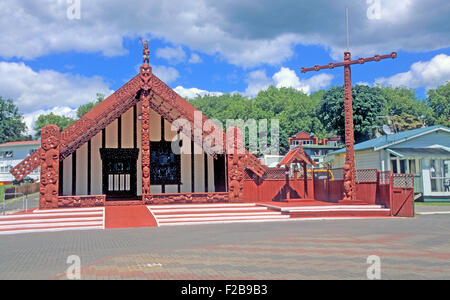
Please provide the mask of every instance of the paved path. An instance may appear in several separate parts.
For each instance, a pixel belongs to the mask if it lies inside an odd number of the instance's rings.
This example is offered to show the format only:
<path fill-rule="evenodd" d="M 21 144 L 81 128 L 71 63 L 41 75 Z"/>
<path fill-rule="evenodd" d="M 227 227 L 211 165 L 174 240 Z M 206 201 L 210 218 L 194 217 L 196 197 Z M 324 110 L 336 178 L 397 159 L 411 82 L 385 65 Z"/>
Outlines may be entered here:
<path fill-rule="evenodd" d="M 65 279 L 65 272 L 69 266 L 66 262 L 69 255 L 79 255 L 82 267 L 82 279 L 366 279 L 367 256 L 378 255 L 381 260 L 381 279 L 450 279 L 450 217 L 446 215 L 417 216 L 413 219 L 388 219 L 290 222 L 284 223 L 270 223 L 215 225 L 176 227 L 64 232 L 0 236 L 0 279 Z"/>

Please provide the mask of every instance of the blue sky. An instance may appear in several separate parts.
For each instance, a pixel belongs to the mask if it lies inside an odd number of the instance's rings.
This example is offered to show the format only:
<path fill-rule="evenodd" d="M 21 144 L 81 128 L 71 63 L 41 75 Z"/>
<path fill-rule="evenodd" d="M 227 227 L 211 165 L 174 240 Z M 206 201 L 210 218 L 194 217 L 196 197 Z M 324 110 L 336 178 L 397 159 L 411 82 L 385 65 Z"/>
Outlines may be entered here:
<path fill-rule="evenodd" d="M 150 40 L 151 62 L 155 74 L 184 97 L 197 94 L 238 92 L 250 97 L 271 85 L 294 88 L 310 93 L 319 89 L 343 84 L 343 70 L 339 69 L 301 74 L 300 68 L 342 60 L 345 44 L 345 5 L 350 7 L 351 50 L 354 58 L 398 52 L 398 59 L 353 66 L 353 83 L 405 86 L 416 90 L 419 98 L 424 98 L 427 90 L 450 81 L 450 3 L 446 0 L 431 0 L 426 2 L 417 0 L 345 0 L 341 1 L 323 0 L 312 1 L 294 0 L 270 1 L 266 0 L 190 1 L 173 0 L 164 2 L 151 0 L 109 1 L 66 0 L 18 1 L 0 1 L 0 24 L 3 32 L 0 36 L 0 96 L 15 100 L 30 128 L 39 114 L 51 112 L 73 116 L 75 108 L 94 99 L 97 92 L 108 94 L 119 88 L 136 74 L 142 59 L 142 47 L 139 41 L 140 36 Z"/>

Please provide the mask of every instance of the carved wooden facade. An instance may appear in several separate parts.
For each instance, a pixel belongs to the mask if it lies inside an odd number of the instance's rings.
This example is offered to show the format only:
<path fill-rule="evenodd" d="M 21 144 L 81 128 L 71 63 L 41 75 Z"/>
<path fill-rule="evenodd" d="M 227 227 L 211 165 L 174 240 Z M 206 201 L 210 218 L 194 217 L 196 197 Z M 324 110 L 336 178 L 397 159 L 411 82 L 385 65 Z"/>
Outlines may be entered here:
<path fill-rule="evenodd" d="M 223 148 L 209 154 L 216 158 L 220 154 L 227 153 L 226 134 L 219 128 L 212 128 L 208 130 L 203 130 L 208 119 L 152 73 L 152 69 L 148 63 L 148 49 L 144 48 L 144 63 L 140 69 L 140 73 L 118 90 L 77 121 L 60 133 L 55 127 L 49 126 L 42 134 L 42 147 L 10 171 L 19 181 L 41 165 L 42 178 L 41 183 L 41 208 L 96 206 L 104 205 L 106 200 L 104 196 L 58 196 L 59 163 L 63 161 L 84 145 L 90 141 L 99 133 L 133 107 L 140 101 L 142 109 L 141 147 L 142 189 L 142 203 L 147 204 L 170 203 L 199 203 L 222 202 L 238 202 L 243 200 L 243 180 L 246 167 L 257 176 L 263 176 L 267 169 L 259 160 L 240 145 L 239 153 L 227 154 L 228 194 L 220 193 L 202 193 L 152 194 L 150 188 L 150 144 L 149 129 L 152 125 L 149 120 L 150 110 L 154 111 L 164 119 L 171 123 L 181 118 L 187 120 L 191 127 L 189 138 L 202 148 L 204 139 L 213 133 L 223 140 Z M 201 132 L 200 137 L 195 132 Z"/>

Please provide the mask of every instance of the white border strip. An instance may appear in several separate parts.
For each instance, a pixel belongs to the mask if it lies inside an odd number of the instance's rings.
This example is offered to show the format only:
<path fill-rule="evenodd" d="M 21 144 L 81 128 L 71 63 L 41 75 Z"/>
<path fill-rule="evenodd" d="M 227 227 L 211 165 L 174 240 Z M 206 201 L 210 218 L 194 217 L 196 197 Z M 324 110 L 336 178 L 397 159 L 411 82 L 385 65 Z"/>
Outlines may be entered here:
<path fill-rule="evenodd" d="M 322 221 L 329 220 L 327 221 L 340 220 L 357 220 L 380 219 L 388 219 L 392 217 L 343 217 L 341 218 L 337 217 L 333 218 L 329 218 L 323 217 L 325 218 L 291 218 L 287 219 L 269 220 L 262 221 L 260 220 L 252 220 L 230 221 L 220 221 L 198 222 L 185 222 L 173 223 L 161 224 L 161 226 L 167 226 L 190 225 L 206 225 L 221 224 L 244 223 L 257 223 L 274 222 L 305 221 Z M 395 218 L 398 219 L 400 218 Z"/>
<path fill-rule="evenodd" d="M 156 219 L 156 217 L 153 213 L 149 206 L 147 206 L 147 208 L 153 217 L 156 221 L 157 225 L 157 227 L 161 227 L 160 226 L 158 219 L 157 217 Z"/>
<path fill-rule="evenodd" d="M 16 215 L 0 216 L 0 221 L 6 219 L 23 219 L 27 218 L 31 220 L 34 219 L 38 219 L 44 217 L 52 217 L 73 216 L 78 216 L 99 215 L 99 216 L 103 213 L 104 215 L 104 212 L 100 211 L 94 211 L 96 212 L 92 212 L 66 213 L 54 213 L 48 214 L 44 213 L 40 214 L 30 214 Z"/>
<path fill-rule="evenodd" d="M 221 217 L 234 216 L 240 216 L 244 217 L 249 216 L 264 216 L 279 215 L 283 215 L 279 212 L 245 212 L 243 213 L 215 213 L 195 214 L 183 214 L 163 215 L 158 215 L 159 220 L 160 219 L 170 218 L 191 217 L 218 217 L 223 216 Z"/>
<path fill-rule="evenodd" d="M 0 222 L 0 226 L 3 225 L 24 224 L 48 223 L 68 222 L 73 221 L 103 221 L 103 217 L 88 217 L 86 218 L 64 218 L 46 219 L 26 220 L 17 220 L 2 222 Z"/>
<path fill-rule="evenodd" d="M 214 212 L 221 211 L 265 211 L 269 209 L 266 207 L 259 207 L 255 206 L 253 207 L 243 207 L 223 208 L 219 207 L 211 208 L 201 208 L 171 209 L 164 209 L 156 210 L 152 208 L 148 209 L 152 209 L 153 213 L 157 215 L 160 213 L 166 213 L 187 212 L 199 212 L 216 211 Z"/>
<path fill-rule="evenodd" d="M 85 230 L 93 230 L 104 229 L 100 226 L 90 226 L 88 227 L 78 227 L 60 228 L 40 229 L 22 230 L 4 231 L 0 231 L 0 235 L 9 235 L 18 234 L 33 233 L 54 232 L 66 231 Z"/>
<path fill-rule="evenodd" d="M 261 220 L 284 219 L 288 219 L 291 217 L 288 215 L 278 215 L 274 216 L 245 216 L 223 217 L 219 218 L 217 217 L 195 218 L 176 218 L 159 220 L 161 224 L 170 222 L 191 221 L 207 221 L 238 220 Z"/>
<path fill-rule="evenodd" d="M 77 212 L 96 211 L 100 211 L 104 210 L 104 207 L 93 207 L 89 208 L 75 208 L 57 209 L 56 209 L 41 210 L 37 209 L 32 212 L 38 214 L 43 213 L 49 213 L 68 212 L 72 212 L 77 211 Z"/>
<path fill-rule="evenodd" d="M 82 222 L 75 222 L 55 223 L 35 224 L 31 224 L 11 225 L 6 225 L 0 226 L 0 231 L 6 229 L 11 229 L 26 228 L 47 227 L 54 227 L 61 228 L 71 226 L 87 226 L 91 225 L 93 226 L 97 225 L 102 226 L 101 222 L 96 221 L 96 222 L 90 221 L 92 222 L 86 222 L 80 221 Z"/>
<path fill-rule="evenodd" d="M 256 206 L 256 204 L 254 203 L 223 203 L 221 204 L 184 204 L 180 205 L 176 204 L 172 205 L 153 205 L 147 206 L 153 209 L 157 209 L 162 208 L 162 209 L 166 208 L 170 208 L 174 209 L 179 208 L 186 208 L 207 207 L 246 207 Z"/>

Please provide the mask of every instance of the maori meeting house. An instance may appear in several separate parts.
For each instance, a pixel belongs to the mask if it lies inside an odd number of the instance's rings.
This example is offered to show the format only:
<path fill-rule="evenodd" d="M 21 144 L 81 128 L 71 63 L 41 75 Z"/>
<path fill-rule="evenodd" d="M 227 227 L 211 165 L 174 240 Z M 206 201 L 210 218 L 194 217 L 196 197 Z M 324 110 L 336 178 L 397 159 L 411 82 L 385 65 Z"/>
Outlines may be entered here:
<path fill-rule="evenodd" d="M 61 132 L 57 126 L 51 125 L 42 128 L 41 148 L 10 171 L 19 182 L 38 167 L 41 173 L 39 211 L 64 211 L 101 208 L 106 214 L 106 227 L 120 227 L 199 223 L 290 220 L 298 218 L 357 217 L 409 217 L 414 215 L 413 177 L 406 174 L 393 174 L 376 170 L 356 170 L 356 200 L 342 201 L 344 193 L 344 169 L 330 170 L 306 168 L 314 163 L 300 148 L 290 152 L 278 168 L 268 168 L 256 157 L 243 148 L 242 133 L 234 127 L 224 131 L 220 128 L 212 126 L 210 120 L 153 74 L 149 61 L 148 42 L 144 46 L 144 60 L 139 74 L 69 127 Z M 140 218 L 146 218 L 143 210 L 147 211 L 149 218 L 156 218 L 156 223 L 141 222 Z M 183 125 L 174 131 L 172 124 L 184 119 Z M 173 151 L 173 141 L 177 141 L 181 152 Z M 212 146 L 207 149 L 203 146 L 207 139 Z M 289 169 L 294 162 L 300 167 Z M 211 136 L 216 138 L 211 142 Z"/>

